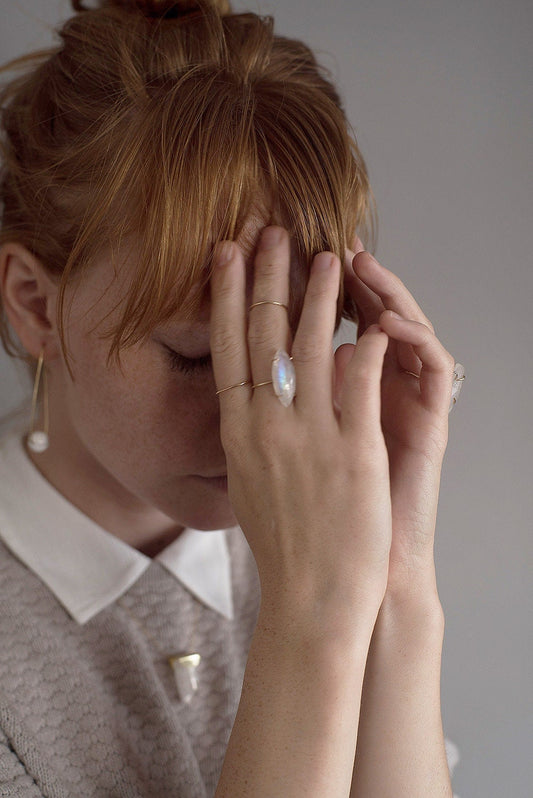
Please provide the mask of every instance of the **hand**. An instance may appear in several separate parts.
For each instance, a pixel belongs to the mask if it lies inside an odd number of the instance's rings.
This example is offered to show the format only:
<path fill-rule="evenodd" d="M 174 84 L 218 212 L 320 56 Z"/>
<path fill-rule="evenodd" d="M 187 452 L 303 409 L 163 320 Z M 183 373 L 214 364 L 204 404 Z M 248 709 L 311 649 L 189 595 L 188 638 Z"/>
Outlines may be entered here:
<path fill-rule="evenodd" d="M 434 586 L 433 546 L 442 463 L 448 439 L 448 414 L 455 362 L 436 337 L 431 323 L 398 277 L 383 267 L 365 250 L 357 238 L 355 252 L 347 252 L 345 263 L 345 284 L 360 311 L 359 334 L 370 324 L 378 322 L 390 337 L 383 368 L 381 414 L 381 422 L 389 459 L 392 508 L 392 538 L 387 589 L 397 596 Z M 345 361 L 351 356 L 349 344 L 337 350 L 338 390 L 342 390 L 342 375 Z M 405 373 L 404 369 L 420 375 L 420 380 Z M 403 320 L 394 319 L 391 310 L 401 315 Z"/>
<path fill-rule="evenodd" d="M 315 616 L 338 620 L 339 614 L 353 622 L 354 609 L 369 608 L 375 619 L 386 588 L 391 534 L 391 505 L 388 457 L 380 422 L 380 387 L 383 359 L 389 338 L 376 326 L 369 327 L 344 362 L 342 400 L 337 412 L 333 402 L 333 357 L 332 346 L 340 272 L 340 261 L 330 253 L 321 253 L 314 258 L 303 307 L 293 343 L 285 309 L 268 303 L 251 309 L 247 320 L 246 275 L 243 255 L 237 245 L 227 241 L 215 255 L 215 266 L 211 283 L 211 350 L 217 389 L 237 386 L 220 393 L 221 437 L 227 460 L 229 494 L 234 510 L 254 554 L 261 579 L 263 599 L 284 603 L 284 607 L 309 606 Z M 255 259 L 252 303 L 271 299 L 288 305 L 290 248 L 288 234 L 282 227 L 264 229 Z M 296 396 L 290 407 L 283 407 L 269 384 L 252 389 L 251 385 L 238 385 L 247 379 L 257 383 L 270 379 L 271 363 L 278 348 L 291 352 L 296 374 Z M 220 254 L 225 247 L 226 262 Z"/>

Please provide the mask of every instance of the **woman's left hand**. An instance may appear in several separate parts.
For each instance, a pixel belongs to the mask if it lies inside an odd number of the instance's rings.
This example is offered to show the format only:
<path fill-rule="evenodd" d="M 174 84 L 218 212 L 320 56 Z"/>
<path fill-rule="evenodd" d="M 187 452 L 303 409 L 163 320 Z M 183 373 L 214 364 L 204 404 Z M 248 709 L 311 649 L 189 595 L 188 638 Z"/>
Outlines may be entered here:
<path fill-rule="evenodd" d="M 389 458 L 392 511 L 392 545 L 390 555 L 387 593 L 398 600 L 427 598 L 428 590 L 436 592 L 433 552 L 441 469 L 448 438 L 448 415 L 455 361 L 435 335 L 433 326 L 399 278 L 376 261 L 356 239 L 355 252 L 347 251 L 345 265 L 345 286 L 358 307 L 360 318 L 358 336 L 371 324 L 378 322 L 391 338 L 385 358 L 382 381 L 382 427 Z M 337 389 L 341 392 L 344 367 L 350 358 L 353 345 L 345 343 L 335 352 Z M 404 370 L 420 375 L 419 380 Z M 400 315 L 403 319 L 396 319 L 391 311 Z"/>

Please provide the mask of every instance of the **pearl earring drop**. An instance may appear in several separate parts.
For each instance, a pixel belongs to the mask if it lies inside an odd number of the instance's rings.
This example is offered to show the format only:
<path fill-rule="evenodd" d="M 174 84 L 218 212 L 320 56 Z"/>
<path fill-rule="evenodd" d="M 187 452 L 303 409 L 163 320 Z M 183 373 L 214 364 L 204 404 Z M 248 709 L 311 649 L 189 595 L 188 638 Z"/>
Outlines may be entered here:
<path fill-rule="evenodd" d="M 41 453 L 47 450 L 49 446 L 49 413 L 48 402 L 47 379 L 46 371 L 43 367 L 44 361 L 44 350 L 42 350 L 39 356 L 36 372 L 32 400 L 32 407 L 30 429 L 27 440 L 28 448 L 35 453 Z M 43 379 L 43 429 L 39 430 L 35 429 L 35 420 L 37 409 L 37 403 L 41 374 Z"/>

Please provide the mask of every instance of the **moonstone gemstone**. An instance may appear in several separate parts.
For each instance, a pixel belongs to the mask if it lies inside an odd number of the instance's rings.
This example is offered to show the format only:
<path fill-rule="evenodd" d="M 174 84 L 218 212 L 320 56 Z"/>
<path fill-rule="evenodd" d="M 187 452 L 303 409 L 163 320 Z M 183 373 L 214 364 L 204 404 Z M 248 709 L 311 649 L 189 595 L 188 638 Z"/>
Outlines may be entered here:
<path fill-rule="evenodd" d="M 283 406 L 288 407 L 292 402 L 295 395 L 296 383 L 296 378 L 293 364 L 288 354 L 282 350 L 278 350 L 276 353 L 272 363 L 272 373 L 273 389 Z"/>
<path fill-rule="evenodd" d="M 451 411 L 456 401 L 459 394 L 465 378 L 465 372 L 464 367 L 460 364 L 456 362 L 454 369 L 454 379 L 452 387 L 451 399 L 449 408 L 449 412 Z"/>
<path fill-rule="evenodd" d="M 27 440 L 27 444 L 30 450 L 36 453 L 41 453 L 47 450 L 49 443 L 49 438 L 47 434 L 43 431 L 35 431 L 30 433 Z"/>
<path fill-rule="evenodd" d="M 189 703 L 198 688 L 198 683 L 196 671 L 201 661 L 201 656 L 197 652 L 184 655 L 177 655 L 170 657 L 168 661 L 172 668 L 174 674 L 176 686 L 179 698 L 185 703 Z"/>

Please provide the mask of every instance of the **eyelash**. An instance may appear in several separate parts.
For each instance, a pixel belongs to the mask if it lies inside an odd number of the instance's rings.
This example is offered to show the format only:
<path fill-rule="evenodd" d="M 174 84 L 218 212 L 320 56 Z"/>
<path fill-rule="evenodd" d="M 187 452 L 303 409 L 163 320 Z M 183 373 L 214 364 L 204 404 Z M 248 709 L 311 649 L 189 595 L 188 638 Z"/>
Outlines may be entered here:
<path fill-rule="evenodd" d="M 195 374 L 208 369 L 211 367 L 211 354 L 196 358 L 188 358 L 165 346 L 171 369 L 186 374 L 186 375 Z"/>

